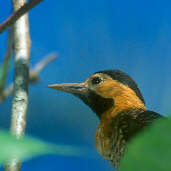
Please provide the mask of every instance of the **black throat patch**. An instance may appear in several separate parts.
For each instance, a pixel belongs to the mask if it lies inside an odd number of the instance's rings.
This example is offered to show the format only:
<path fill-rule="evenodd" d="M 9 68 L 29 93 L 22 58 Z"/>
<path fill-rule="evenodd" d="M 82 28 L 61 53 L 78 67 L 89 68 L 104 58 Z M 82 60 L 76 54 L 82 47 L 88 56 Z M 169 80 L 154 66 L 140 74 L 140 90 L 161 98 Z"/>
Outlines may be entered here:
<path fill-rule="evenodd" d="M 111 108 L 114 104 L 114 100 L 111 98 L 105 98 L 97 94 L 93 91 L 89 89 L 88 90 L 86 94 L 87 95 L 79 95 L 79 98 L 83 100 L 85 104 L 86 104 L 96 113 L 99 118 L 100 118 L 101 115 L 106 111 Z"/>

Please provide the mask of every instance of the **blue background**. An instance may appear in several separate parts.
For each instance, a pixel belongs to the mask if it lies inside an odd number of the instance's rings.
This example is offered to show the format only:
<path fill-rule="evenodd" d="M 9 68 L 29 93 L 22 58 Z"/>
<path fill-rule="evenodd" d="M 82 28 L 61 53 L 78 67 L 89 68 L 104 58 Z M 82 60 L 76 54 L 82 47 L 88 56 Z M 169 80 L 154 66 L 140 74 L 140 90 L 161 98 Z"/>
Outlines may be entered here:
<path fill-rule="evenodd" d="M 66 82 L 78 82 L 83 81 L 94 72 L 104 69 L 119 69 L 126 72 L 131 75 L 138 84 L 145 98 L 148 109 L 167 115 L 171 109 L 170 105 L 171 97 L 171 35 L 171 1 L 161 0 L 146 0 L 142 1 L 130 0 L 124 0 L 120 1 L 112 0 L 93 0 L 81 1 L 77 0 L 73 1 L 65 0 L 62 1 L 46 0 L 33 9 L 29 14 L 30 24 L 30 30 L 32 42 L 30 64 L 33 66 L 46 55 L 51 52 L 56 51 L 59 53 L 59 58 L 45 69 L 41 74 L 41 82 L 35 85 L 30 85 L 29 90 L 29 106 L 27 120 L 26 134 L 42 139 L 48 142 L 73 145 L 78 146 L 87 146 L 97 153 L 95 149 L 95 131 L 98 123 L 98 119 L 90 109 L 78 99 L 71 95 L 55 91 L 47 88 L 47 84 Z M 25 171 L 34 170 L 39 170 L 43 171 L 52 170 L 90 170 L 109 171 L 113 169 L 109 162 L 104 160 L 100 157 L 94 160 L 87 157 L 66 157 L 62 156 L 46 155 L 47 156 L 38 157 L 24 163 L 21 170 Z M 11 102 L 11 97 L 0 104 L 0 128 L 8 129 L 10 124 Z M 2 1 L 0 8 L 0 23 L 11 13 L 11 1 Z M 0 36 L 0 61 L 1 61 L 6 48 L 7 31 Z M 8 84 L 13 80 L 13 67 L 12 65 L 9 75 Z"/>

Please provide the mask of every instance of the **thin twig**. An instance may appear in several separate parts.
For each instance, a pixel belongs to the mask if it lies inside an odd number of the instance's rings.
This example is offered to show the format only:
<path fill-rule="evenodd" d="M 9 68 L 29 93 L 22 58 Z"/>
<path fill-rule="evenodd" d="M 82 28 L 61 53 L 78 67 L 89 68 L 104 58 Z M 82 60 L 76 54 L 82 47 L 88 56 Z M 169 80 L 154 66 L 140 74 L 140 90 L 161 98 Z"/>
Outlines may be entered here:
<path fill-rule="evenodd" d="M 23 3 L 25 4 L 18 9 L 18 10 L 13 13 L 1 24 L 0 25 L 0 33 L 1 33 L 14 24 L 16 21 L 17 20 L 24 14 L 30 10 L 44 0 L 30 0 L 29 2 Z"/>
<path fill-rule="evenodd" d="M 33 82 L 35 80 L 37 80 L 38 82 L 39 78 L 39 73 L 50 63 L 55 60 L 58 56 L 58 54 L 56 53 L 52 53 L 43 58 L 44 59 L 39 62 L 39 64 L 38 62 L 32 70 L 31 69 L 30 76 L 30 81 Z M 36 79 L 33 79 L 34 78 Z"/>
<path fill-rule="evenodd" d="M 9 64 L 11 56 L 13 43 L 13 33 L 11 28 L 9 31 L 7 46 L 7 49 L 1 66 L 0 82 L 0 95 L 1 95 L 4 89 L 5 83 L 6 83 L 6 79 L 8 72 L 9 68 Z"/>
<path fill-rule="evenodd" d="M 36 83 L 40 80 L 39 77 L 41 71 L 49 64 L 55 60 L 58 56 L 56 53 L 52 53 L 48 55 L 35 65 L 34 68 L 32 68 L 29 74 L 29 82 L 32 83 Z M 13 93 L 14 87 L 12 82 L 5 90 L 3 90 L 2 94 L 0 96 L 0 103 L 1 103 Z"/>

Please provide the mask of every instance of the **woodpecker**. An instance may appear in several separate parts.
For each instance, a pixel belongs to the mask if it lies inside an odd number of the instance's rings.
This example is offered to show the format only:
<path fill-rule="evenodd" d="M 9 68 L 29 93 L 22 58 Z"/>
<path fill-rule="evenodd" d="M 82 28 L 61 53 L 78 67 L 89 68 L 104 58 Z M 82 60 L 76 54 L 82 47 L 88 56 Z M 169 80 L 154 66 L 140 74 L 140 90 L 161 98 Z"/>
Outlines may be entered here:
<path fill-rule="evenodd" d="M 137 85 L 133 79 L 127 74 L 119 70 L 102 70 L 104 71 L 99 71 L 91 75 L 85 82 L 79 83 L 74 83 L 56 84 L 50 85 L 47 87 L 70 93 L 79 98 L 93 110 L 99 118 L 100 122 L 97 129 L 96 134 L 96 147 L 99 153 L 106 159 L 110 160 L 115 168 L 119 168 L 120 161 L 124 155 L 127 150 L 127 145 L 129 141 L 145 128 L 147 128 L 151 125 L 153 121 L 162 117 L 161 115 L 155 112 L 146 109 L 145 102 L 143 97 Z"/>

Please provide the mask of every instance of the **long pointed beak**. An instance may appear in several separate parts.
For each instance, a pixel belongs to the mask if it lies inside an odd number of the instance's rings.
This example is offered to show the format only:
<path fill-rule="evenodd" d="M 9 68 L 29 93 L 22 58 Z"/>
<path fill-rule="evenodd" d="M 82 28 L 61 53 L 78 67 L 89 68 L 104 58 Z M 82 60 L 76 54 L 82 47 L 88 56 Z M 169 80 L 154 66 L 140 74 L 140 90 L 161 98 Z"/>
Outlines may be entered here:
<path fill-rule="evenodd" d="M 77 96 L 84 95 L 82 94 L 86 93 L 87 89 L 83 83 L 66 83 L 62 84 L 58 84 L 48 85 L 49 88 L 55 89 L 60 91 L 67 92 L 71 93 Z"/>
<path fill-rule="evenodd" d="M 114 104 L 114 100 L 110 98 L 105 98 L 97 94 L 96 93 L 96 92 L 90 89 L 86 86 L 85 85 L 84 81 L 83 83 L 74 83 L 56 84 L 50 85 L 47 87 L 54 89 L 65 92 L 71 93 L 76 96 L 80 98 L 86 104 L 96 113 L 100 116 L 101 114 L 102 113 L 113 106 Z"/>

